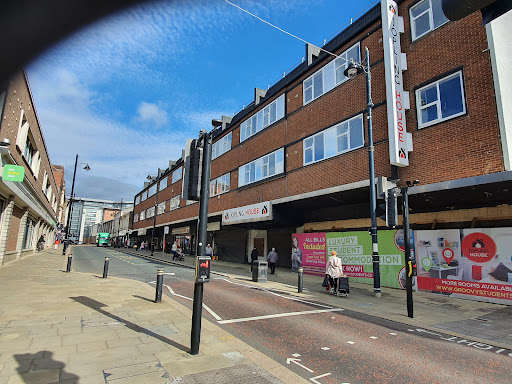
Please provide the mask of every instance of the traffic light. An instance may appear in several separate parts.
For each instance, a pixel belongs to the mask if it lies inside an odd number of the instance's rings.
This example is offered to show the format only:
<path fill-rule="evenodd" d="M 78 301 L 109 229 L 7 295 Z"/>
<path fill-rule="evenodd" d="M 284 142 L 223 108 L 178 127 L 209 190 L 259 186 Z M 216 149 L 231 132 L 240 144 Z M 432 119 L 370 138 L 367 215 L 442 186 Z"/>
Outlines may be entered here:
<path fill-rule="evenodd" d="M 182 198 L 185 200 L 192 200 L 199 201 L 201 188 L 202 165 L 203 153 L 203 148 L 199 145 L 199 141 L 196 139 L 187 139 L 184 158 L 184 171 L 182 187 Z"/>
<path fill-rule="evenodd" d="M 509 0 L 442 0 L 442 6 L 443 12 L 448 19 L 453 21 L 461 19 L 476 11 L 481 10 L 483 22 L 483 26 L 488 23 L 512 9 L 512 2 Z"/>
<path fill-rule="evenodd" d="M 384 203 L 378 205 L 377 210 L 377 216 L 386 222 L 386 227 L 397 227 L 398 223 L 397 196 L 394 188 L 390 188 L 385 193 L 385 199 Z"/>

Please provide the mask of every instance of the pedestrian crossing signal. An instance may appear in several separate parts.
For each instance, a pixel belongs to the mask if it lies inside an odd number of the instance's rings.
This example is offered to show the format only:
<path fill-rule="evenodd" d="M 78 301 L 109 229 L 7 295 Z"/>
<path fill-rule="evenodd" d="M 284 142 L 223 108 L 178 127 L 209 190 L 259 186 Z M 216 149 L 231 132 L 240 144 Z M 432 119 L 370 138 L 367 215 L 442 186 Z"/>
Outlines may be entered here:
<path fill-rule="evenodd" d="M 210 277 L 211 257 L 207 256 L 198 256 L 196 262 L 196 282 L 208 282 L 210 279 Z"/>

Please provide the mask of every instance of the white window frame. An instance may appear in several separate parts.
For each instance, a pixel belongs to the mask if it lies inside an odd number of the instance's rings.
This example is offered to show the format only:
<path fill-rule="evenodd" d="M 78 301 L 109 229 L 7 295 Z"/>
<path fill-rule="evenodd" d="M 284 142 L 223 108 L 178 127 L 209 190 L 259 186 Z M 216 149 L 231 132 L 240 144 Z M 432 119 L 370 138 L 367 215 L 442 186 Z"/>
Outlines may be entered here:
<path fill-rule="evenodd" d="M 353 117 L 328 128 L 322 131 L 303 139 L 303 165 L 305 166 L 313 164 L 324 160 L 330 158 L 364 147 L 364 124 L 363 113 Z M 361 130 L 362 144 L 358 146 L 350 147 L 350 122 L 357 119 L 361 120 Z M 336 153 L 327 156 L 325 155 L 327 146 L 326 143 L 326 138 L 329 134 L 336 137 Z M 315 159 L 315 139 L 322 137 L 323 143 L 323 148 L 324 156 L 318 159 Z M 343 150 L 339 150 L 338 145 L 338 139 L 341 135 L 347 137 L 348 148 Z M 345 133 L 338 134 L 338 128 L 344 126 L 342 125 L 347 124 L 347 132 Z M 312 160 L 306 163 L 306 152 L 311 149 L 312 156 Z M 311 140 L 311 146 L 306 146 L 307 140 Z"/>
<path fill-rule="evenodd" d="M 159 203 L 157 209 L 157 214 L 160 215 L 164 213 L 165 213 L 165 211 L 166 201 Z"/>
<path fill-rule="evenodd" d="M 409 11 L 411 29 L 411 33 L 412 41 L 414 41 L 424 36 L 445 24 L 449 21 L 448 19 L 442 23 L 437 26 L 434 25 L 434 15 L 432 3 L 433 0 L 424 0 L 419 2 L 410 8 Z M 429 14 L 429 29 L 420 35 L 416 35 L 416 25 L 415 21 L 427 13 Z M 426 2 L 429 2 L 429 7 L 424 11 L 420 14 L 415 17 L 413 17 L 412 13 L 414 9 L 420 6 Z"/>
<path fill-rule="evenodd" d="M 155 212 L 155 208 L 156 207 L 152 206 L 148 208 L 147 207 L 146 214 L 146 219 L 152 218 L 154 216 Z"/>
<path fill-rule="evenodd" d="M 182 168 L 184 167 L 179 167 L 179 168 L 173 171 L 172 176 L 172 184 L 173 184 L 182 179 L 182 175 L 183 171 Z"/>
<path fill-rule="evenodd" d="M 147 190 L 146 190 L 142 192 L 141 198 L 141 202 L 146 200 L 147 198 Z"/>
<path fill-rule="evenodd" d="M 338 58 L 331 61 L 307 78 L 303 82 L 303 106 L 317 99 L 326 93 L 348 80 L 348 77 L 344 76 L 339 80 L 336 79 L 336 74 L 338 70 L 343 72 L 349 63 L 348 54 L 352 49 L 357 48 L 357 57 L 355 61 L 360 64 L 361 60 L 361 53 L 360 45 L 359 41 L 341 53 Z M 322 89 L 320 93 L 315 97 L 315 79 L 320 75 Z M 306 100 L 306 94 L 309 89 L 311 89 L 311 99 Z M 308 81 L 312 84 L 307 85 Z"/>
<path fill-rule="evenodd" d="M 145 213 L 146 211 L 144 210 L 140 212 L 140 221 L 146 220 L 145 219 Z"/>
<path fill-rule="evenodd" d="M 137 214 L 134 214 L 134 221 L 135 223 L 139 221 L 139 213 L 135 213 Z"/>
<path fill-rule="evenodd" d="M 240 128 L 240 141 L 242 142 L 248 139 L 260 131 L 280 120 L 285 117 L 285 93 L 281 95 L 255 114 L 250 116 L 248 119 L 241 123 Z M 272 108 L 275 108 L 275 119 L 271 120 L 271 112 Z"/>
<path fill-rule="evenodd" d="M 149 186 L 148 193 L 148 198 L 156 194 L 157 188 L 157 183 L 154 183 L 150 188 Z"/>
<path fill-rule="evenodd" d="M 137 195 L 135 199 L 135 205 L 137 205 L 141 202 L 140 201 L 141 196 L 139 195 Z"/>
<path fill-rule="evenodd" d="M 238 186 L 240 187 L 252 184 L 279 174 L 284 173 L 284 148 L 280 148 L 280 149 L 254 160 L 239 167 Z M 266 176 L 263 175 L 264 164 L 268 164 L 271 156 L 274 156 L 274 173 L 270 174 L 268 170 Z M 278 164 L 278 156 L 282 157 L 281 158 L 281 162 Z M 254 178 L 255 179 L 251 180 L 251 174 L 254 173 Z M 246 181 L 246 176 L 248 176 L 249 181 Z M 254 168 L 254 171 L 251 170 Z"/>
<path fill-rule="evenodd" d="M 230 191 L 230 174 L 229 172 L 211 181 L 210 182 L 210 197 L 216 196 Z"/>
<path fill-rule="evenodd" d="M 463 75 L 461 70 L 458 71 L 443 78 L 435 81 L 424 86 L 416 90 L 416 104 L 418 127 L 420 129 L 445 121 L 455 118 L 462 115 L 466 114 L 466 103 L 464 86 Z M 462 111 L 452 115 L 443 118 L 442 115 L 441 102 L 440 97 L 439 84 L 452 79 L 452 78 L 459 76 L 461 94 L 462 104 Z M 420 95 L 422 90 L 432 87 L 434 85 L 436 86 L 437 96 L 437 100 L 425 105 L 421 105 L 421 97 Z M 430 107 L 435 105 L 437 110 L 437 114 L 438 118 L 434 120 L 430 121 L 426 123 L 422 123 L 422 119 L 421 114 L 422 110 Z"/>
<path fill-rule="evenodd" d="M 171 211 L 179 208 L 180 207 L 181 197 L 182 196 L 178 195 L 176 196 L 175 196 L 169 200 L 169 210 Z"/>
<path fill-rule="evenodd" d="M 216 159 L 218 157 L 227 152 L 231 149 L 232 139 L 232 134 L 230 131 L 230 133 L 226 135 L 220 139 L 212 145 L 212 160 Z"/>
<path fill-rule="evenodd" d="M 166 188 L 167 188 L 167 183 L 168 179 L 169 178 L 165 177 L 161 179 L 159 183 L 159 191 L 161 191 Z"/>

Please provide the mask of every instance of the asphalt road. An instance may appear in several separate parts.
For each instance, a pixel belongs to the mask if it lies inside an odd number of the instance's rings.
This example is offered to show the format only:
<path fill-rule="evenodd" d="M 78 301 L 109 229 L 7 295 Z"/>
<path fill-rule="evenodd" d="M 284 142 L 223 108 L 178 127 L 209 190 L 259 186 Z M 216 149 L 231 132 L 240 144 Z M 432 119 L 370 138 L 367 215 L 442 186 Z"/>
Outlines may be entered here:
<path fill-rule="evenodd" d="M 212 275 L 212 280 L 204 287 L 203 316 L 313 383 L 480 383 L 484 382 L 511 383 L 509 366 L 512 358 L 512 351 L 494 348 L 490 351 L 486 345 L 420 329 L 414 329 L 399 323 L 363 315 L 320 303 L 311 302 L 263 289 L 256 288 L 247 282 Z M 110 249 L 91 247 L 76 247 L 74 253 L 73 267 L 76 271 L 102 274 L 105 255 L 110 257 L 109 275 L 135 279 L 147 282 L 156 281 L 156 270 L 161 267 L 168 273 L 164 277 L 164 292 L 192 309 L 194 271 L 189 268 L 164 264 Z"/>

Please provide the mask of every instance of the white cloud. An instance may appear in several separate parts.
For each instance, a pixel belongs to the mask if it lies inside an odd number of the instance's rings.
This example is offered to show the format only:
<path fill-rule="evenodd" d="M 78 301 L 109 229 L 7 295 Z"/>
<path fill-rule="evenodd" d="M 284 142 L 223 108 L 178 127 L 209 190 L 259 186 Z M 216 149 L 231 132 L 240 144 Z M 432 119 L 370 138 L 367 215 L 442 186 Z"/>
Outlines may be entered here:
<path fill-rule="evenodd" d="M 158 105 L 150 103 L 145 102 L 141 102 L 137 110 L 138 115 L 136 119 L 142 123 L 149 123 L 157 127 L 160 127 L 168 123 L 169 120 L 167 112 L 159 107 Z"/>

